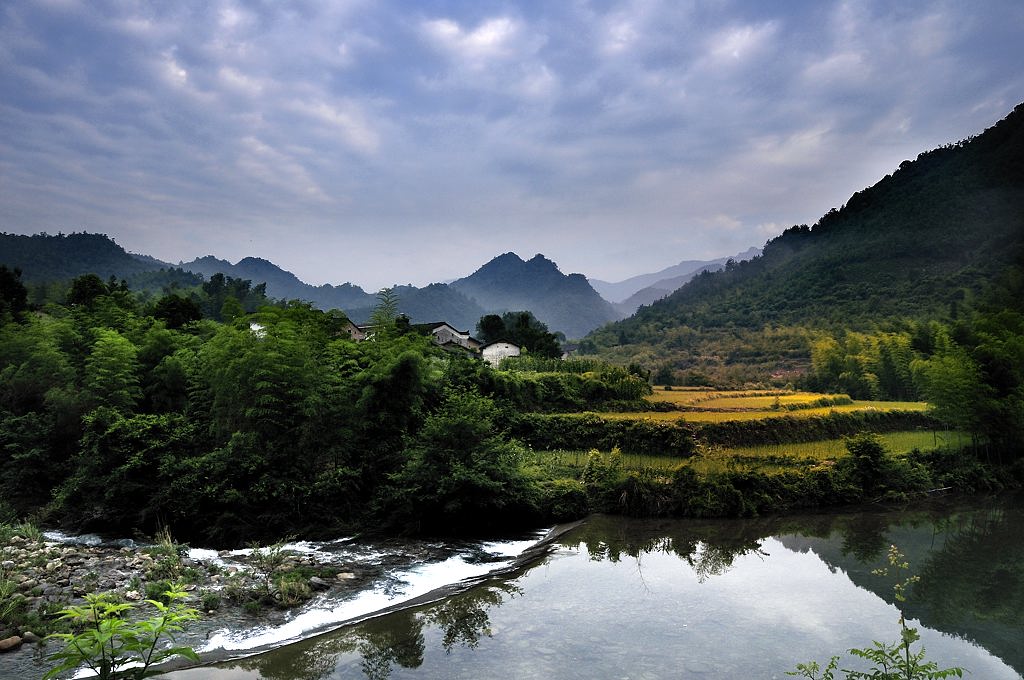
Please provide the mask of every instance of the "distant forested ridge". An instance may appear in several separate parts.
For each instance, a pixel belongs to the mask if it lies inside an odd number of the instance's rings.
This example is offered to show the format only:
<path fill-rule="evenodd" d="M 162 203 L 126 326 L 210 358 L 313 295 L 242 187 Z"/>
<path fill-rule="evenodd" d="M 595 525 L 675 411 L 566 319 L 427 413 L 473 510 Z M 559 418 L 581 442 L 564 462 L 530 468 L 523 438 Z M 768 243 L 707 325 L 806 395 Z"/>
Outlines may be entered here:
<path fill-rule="evenodd" d="M 26 282 L 66 281 L 83 274 L 95 274 L 105 279 L 112 276 L 118 279 L 126 279 L 136 274 L 172 267 L 166 263 L 128 253 L 111 239 L 102 234 L 77 233 L 50 235 L 44 233 L 29 236 L 4 233 L 0 233 L 0 264 L 21 269 Z"/>
<path fill-rule="evenodd" d="M 377 299 L 353 283 L 311 285 L 266 259 L 247 257 L 234 264 L 210 255 L 174 266 L 146 255 L 129 254 L 105 234 L 29 235 L 0 234 L 0 264 L 23 271 L 23 279 L 28 285 L 67 284 L 72 278 L 87 273 L 126 281 L 132 289 L 157 293 L 198 286 L 216 274 L 265 286 L 265 294 L 272 299 L 306 301 L 323 310 L 340 309 L 356 323 L 368 322 Z M 491 260 L 473 274 L 450 284 L 434 283 L 421 288 L 410 285 L 394 285 L 401 311 L 415 323 L 446 321 L 462 329 L 471 329 L 483 314 L 529 309 L 552 330 L 576 338 L 619 316 L 591 287 L 581 274 L 563 275 L 554 263 L 539 255 L 527 262 L 510 253 Z M 49 294 L 37 290 L 33 298 L 41 303 Z"/>
<path fill-rule="evenodd" d="M 895 334 L 907 341 L 916 336 L 923 343 L 928 322 L 953 323 L 978 306 L 996 281 L 1019 276 L 1024 245 L 1024 108 L 1024 104 L 982 134 L 919 155 L 873 186 L 853 194 L 843 207 L 831 210 L 812 226 L 794 226 L 766 244 L 762 256 L 740 263 L 728 263 L 722 272 L 702 274 L 668 297 L 640 310 L 632 317 L 592 332 L 582 349 L 622 361 L 639 361 L 670 379 L 699 383 L 703 381 L 799 380 L 812 372 L 812 344 L 827 336 L 841 345 L 851 330 L 871 337 L 851 348 L 854 359 L 865 345 L 873 345 L 874 359 L 896 347 L 879 350 L 878 334 Z"/>
<path fill-rule="evenodd" d="M 539 254 L 527 261 L 510 252 L 496 257 L 469 276 L 452 282 L 452 288 L 475 300 L 480 306 L 491 312 L 529 310 L 552 331 L 559 332 L 570 338 L 580 337 L 596 327 L 618 317 L 612 305 L 599 296 L 582 274 L 563 274 L 554 262 Z"/>

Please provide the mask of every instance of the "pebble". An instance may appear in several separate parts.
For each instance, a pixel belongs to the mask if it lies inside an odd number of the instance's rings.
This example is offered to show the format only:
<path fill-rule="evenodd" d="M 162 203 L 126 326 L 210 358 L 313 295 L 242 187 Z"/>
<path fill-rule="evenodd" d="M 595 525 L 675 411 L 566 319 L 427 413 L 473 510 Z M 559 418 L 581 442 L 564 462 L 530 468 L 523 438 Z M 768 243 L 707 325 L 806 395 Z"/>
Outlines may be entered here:
<path fill-rule="evenodd" d="M 0 652 L 6 652 L 11 651 L 20 647 L 23 641 L 22 637 L 16 635 L 0 640 Z"/>

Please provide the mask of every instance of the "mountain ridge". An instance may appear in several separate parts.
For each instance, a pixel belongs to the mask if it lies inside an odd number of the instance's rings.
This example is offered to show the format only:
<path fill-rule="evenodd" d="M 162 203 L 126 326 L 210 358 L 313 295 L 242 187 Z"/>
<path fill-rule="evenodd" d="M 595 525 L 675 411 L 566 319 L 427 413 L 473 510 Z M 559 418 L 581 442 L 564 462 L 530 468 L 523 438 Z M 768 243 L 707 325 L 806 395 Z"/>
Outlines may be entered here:
<path fill-rule="evenodd" d="M 998 277 L 1021 269 L 1015 261 L 1024 251 L 1024 103 L 983 133 L 920 154 L 871 186 L 853 193 L 844 206 L 830 210 L 812 226 L 796 225 L 766 243 L 761 257 L 729 265 L 721 272 L 701 274 L 669 296 L 639 310 L 633 317 L 596 330 L 583 345 L 620 361 L 653 356 L 680 370 L 698 367 L 714 356 L 719 368 L 741 365 L 756 354 L 764 367 L 790 370 L 795 365 L 809 365 L 809 336 L 815 329 L 874 330 L 901 322 L 955 319 L 960 307 L 979 298 Z M 755 336 L 786 335 L 786 339 L 758 347 Z"/>

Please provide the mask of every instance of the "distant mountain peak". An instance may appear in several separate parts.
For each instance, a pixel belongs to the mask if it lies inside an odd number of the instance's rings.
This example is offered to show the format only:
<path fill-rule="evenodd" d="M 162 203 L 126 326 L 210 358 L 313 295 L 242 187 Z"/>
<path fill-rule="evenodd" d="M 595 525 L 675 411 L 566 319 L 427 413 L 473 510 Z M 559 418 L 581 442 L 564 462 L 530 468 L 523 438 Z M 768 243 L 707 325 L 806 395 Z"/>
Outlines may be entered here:
<path fill-rule="evenodd" d="M 553 331 L 560 331 L 571 337 L 579 337 L 596 327 L 616 318 L 615 310 L 595 292 L 582 275 L 564 275 L 555 263 L 541 253 L 524 262 L 517 254 L 509 252 L 496 257 L 467 277 L 452 282 L 452 287 L 474 300 L 483 308 L 496 311 L 513 311 L 530 310 Z"/>

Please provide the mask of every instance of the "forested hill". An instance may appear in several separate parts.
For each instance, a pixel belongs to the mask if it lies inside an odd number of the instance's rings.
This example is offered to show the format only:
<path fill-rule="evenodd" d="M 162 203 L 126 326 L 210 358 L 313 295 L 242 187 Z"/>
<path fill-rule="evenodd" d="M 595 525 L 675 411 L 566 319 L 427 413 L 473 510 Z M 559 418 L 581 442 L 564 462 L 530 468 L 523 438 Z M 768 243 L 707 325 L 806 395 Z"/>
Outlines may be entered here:
<path fill-rule="evenodd" d="M 527 261 L 512 253 L 506 253 L 491 260 L 469 276 L 453 282 L 451 287 L 476 301 L 483 309 L 504 311 L 530 310 L 553 331 L 561 331 L 569 338 L 580 337 L 596 327 L 615 319 L 617 315 L 611 304 L 601 298 L 582 274 L 563 274 L 554 262 L 539 254 Z"/>
<path fill-rule="evenodd" d="M 118 279 L 128 278 L 135 274 L 171 266 L 153 259 L 132 255 L 104 234 L 77 233 L 52 235 L 40 234 L 30 236 L 0 233 L 0 263 L 22 270 L 24 282 L 42 282 L 64 280 L 91 273 L 106 279 L 112 276 Z"/>
<path fill-rule="evenodd" d="M 613 348 L 620 356 L 655 355 L 667 338 L 680 338 L 680 329 L 760 329 L 782 326 L 839 329 L 870 329 L 897 319 L 955 318 L 959 308 L 970 303 L 997 275 L 1018 264 L 1024 238 L 1024 103 L 1003 120 L 979 135 L 920 155 L 868 189 L 854 193 L 844 207 L 827 212 L 813 227 L 795 226 L 768 242 L 761 257 L 727 267 L 723 272 L 702 274 L 667 298 L 639 310 L 633 317 L 595 331 L 586 343 L 593 348 Z"/>
<path fill-rule="evenodd" d="M 267 283 L 267 294 L 274 298 L 290 300 L 297 299 L 311 302 L 320 309 L 337 309 L 348 310 L 372 306 L 375 302 L 375 297 L 358 286 L 348 283 L 337 285 L 324 284 L 316 286 L 303 282 L 291 272 L 283 269 L 271 262 L 261 258 L 247 257 L 234 264 L 209 255 L 181 265 L 184 269 L 209 277 L 219 272 L 237 279 L 249 280 L 255 283 Z"/>

